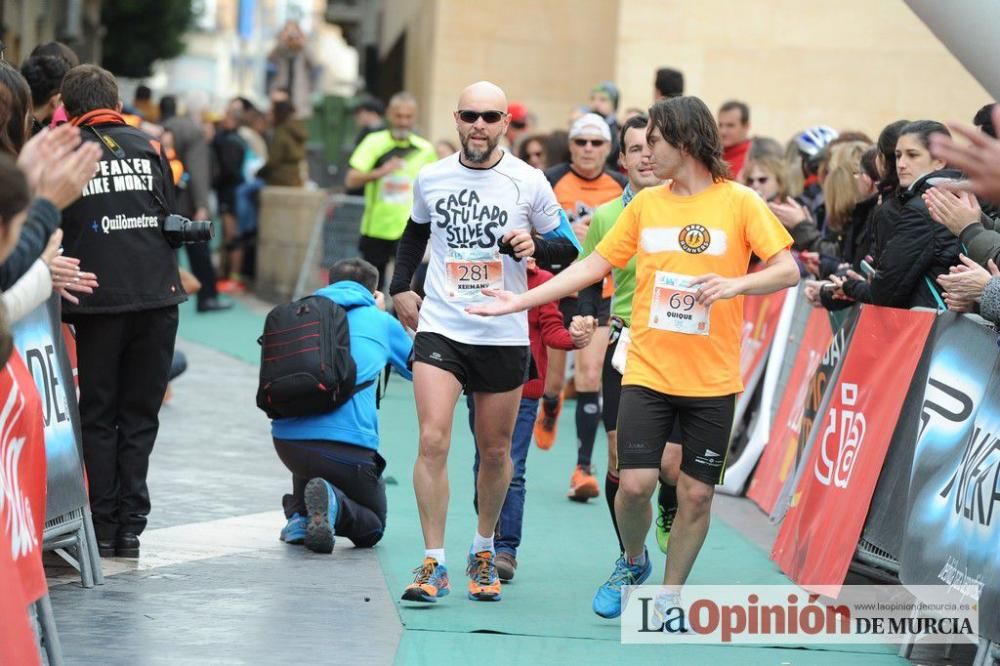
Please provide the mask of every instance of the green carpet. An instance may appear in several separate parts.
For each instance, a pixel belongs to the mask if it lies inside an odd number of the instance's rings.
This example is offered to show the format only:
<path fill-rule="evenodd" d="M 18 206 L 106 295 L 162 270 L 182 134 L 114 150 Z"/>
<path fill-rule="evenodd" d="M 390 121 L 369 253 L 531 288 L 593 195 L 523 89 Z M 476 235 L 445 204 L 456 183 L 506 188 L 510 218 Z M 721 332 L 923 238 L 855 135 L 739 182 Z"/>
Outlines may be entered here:
<path fill-rule="evenodd" d="M 264 315 L 253 311 L 241 302 L 234 300 L 234 306 L 231 310 L 199 314 L 196 310 L 195 298 L 191 298 L 180 306 L 179 337 L 217 350 L 251 364 L 258 365 L 260 358 L 260 349 L 256 341 L 263 331 Z"/>
<path fill-rule="evenodd" d="M 843 666 L 847 664 L 862 664 L 866 666 L 883 666 L 907 664 L 905 660 L 888 653 L 880 654 L 859 652 L 827 651 L 813 649 L 742 646 L 721 647 L 684 645 L 678 646 L 623 645 L 618 642 L 550 637 L 420 631 L 408 630 L 403 635 L 396 657 L 396 664 L 411 666 L 464 666 L 480 662 L 478 655 L 506 666 L 531 666 L 555 664 L 577 666 L 611 666 L 615 664 L 628 664 L 684 666 L 694 665 L 729 666 Z"/>
<path fill-rule="evenodd" d="M 573 439 L 573 402 L 568 402 L 560 421 L 560 436 L 550 452 L 533 447 L 528 456 L 526 515 L 516 580 L 504 587 L 504 600 L 494 604 L 471 602 L 465 596 L 464 560 L 476 526 L 473 508 L 473 445 L 463 400 L 456 410 L 453 446 L 449 461 L 451 493 L 446 541 L 453 593 L 435 605 L 396 604 L 404 630 L 395 663 L 444 665 L 472 663 L 475 654 L 501 655 L 505 664 L 602 664 L 616 663 L 731 664 L 905 664 L 890 646 L 813 646 L 809 649 L 745 646 L 640 646 L 620 644 L 618 622 L 602 620 L 591 612 L 591 598 L 597 586 L 607 578 L 617 554 L 617 545 L 603 497 L 585 504 L 570 503 L 565 496 L 576 455 Z M 423 544 L 411 480 L 418 431 L 410 384 L 394 375 L 381 408 L 382 454 L 387 460 L 388 526 L 385 538 L 376 548 L 390 595 L 397 600 L 423 558 Z M 779 584 L 788 582 L 762 550 L 720 520 L 715 520 L 690 578 L 693 584 L 745 583 Z M 238 302 L 231 311 L 198 315 L 192 300 L 181 307 L 179 336 L 256 365 L 260 361 L 256 338 L 262 329 L 263 315 Z M 603 432 L 599 433 L 595 456 L 601 480 L 607 465 Z M 654 579 L 661 575 L 663 561 L 651 533 L 648 545 L 654 560 Z"/>
<path fill-rule="evenodd" d="M 525 525 L 516 579 L 506 586 L 500 603 L 471 602 L 465 597 L 464 561 L 476 526 L 473 508 L 473 445 L 463 400 L 456 411 L 453 441 L 449 462 L 451 492 L 446 544 L 453 593 L 433 606 L 396 602 L 405 630 L 397 656 L 396 664 L 467 663 L 470 650 L 495 647 L 509 663 L 603 663 L 626 657 L 646 660 L 664 652 L 660 646 L 622 646 L 618 622 L 601 619 L 591 611 L 592 595 L 609 574 L 617 554 L 617 544 L 603 497 L 585 504 L 571 503 L 565 497 L 576 456 L 573 438 L 573 402 L 561 417 L 558 441 L 550 452 L 533 447 L 528 457 Z M 398 599 L 423 555 L 421 531 L 410 477 L 416 453 L 417 427 L 410 386 L 396 378 L 382 407 L 382 452 L 389 462 L 387 472 L 397 483 L 388 486 L 389 517 L 386 535 L 377 549 L 391 596 Z M 715 520 L 692 574 L 692 584 L 783 584 L 788 582 L 765 552 L 721 521 Z M 681 663 L 762 664 L 903 663 L 889 646 L 815 646 L 810 650 L 743 646 L 727 648 L 683 645 L 668 648 L 673 658 L 683 655 Z M 664 560 L 651 533 L 647 544 L 654 559 L 654 579 L 661 575 Z M 606 462 L 601 432 L 595 457 L 602 480 Z"/>

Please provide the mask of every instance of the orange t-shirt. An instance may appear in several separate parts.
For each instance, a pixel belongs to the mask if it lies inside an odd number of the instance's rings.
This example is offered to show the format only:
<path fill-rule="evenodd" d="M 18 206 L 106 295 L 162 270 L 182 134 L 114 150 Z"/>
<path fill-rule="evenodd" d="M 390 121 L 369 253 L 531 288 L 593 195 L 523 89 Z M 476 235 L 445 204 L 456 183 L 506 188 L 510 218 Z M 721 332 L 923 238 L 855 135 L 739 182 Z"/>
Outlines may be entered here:
<path fill-rule="evenodd" d="M 590 215 L 600 206 L 621 195 L 627 181 L 622 175 L 605 170 L 595 178 L 589 179 L 584 178 L 572 170 L 567 163 L 551 168 L 545 172 L 560 205 L 566 213 L 571 224 L 581 218 Z M 615 292 L 612 277 L 608 276 L 603 279 L 602 298 L 611 298 Z"/>
<path fill-rule="evenodd" d="M 572 223 L 583 217 L 591 215 L 596 208 L 622 194 L 624 186 L 615 176 L 607 172 L 603 172 L 594 179 L 585 179 L 568 168 L 564 173 L 552 180 L 553 191 L 560 205 L 566 212 L 570 222 Z"/>
<path fill-rule="evenodd" d="M 707 334 L 663 330 L 665 293 L 678 296 L 672 301 L 677 310 L 673 317 L 691 319 L 682 309 L 691 305 L 686 292 L 665 292 L 656 283 L 671 274 L 694 277 L 712 273 L 725 277 L 745 276 L 752 253 L 766 261 L 792 244 L 792 238 L 758 195 L 749 188 L 730 181 L 722 181 L 693 196 L 675 196 L 667 186 L 648 188 L 637 194 L 595 250 L 614 266 L 622 268 L 636 255 L 637 286 L 633 300 L 631 339 L 623 385 L 638 385 L 669 395 L 696 397 L 716 397 L 742 392 L 739 361 L 743 310 L 743 297 L 716 301 L 707 313 Z"/>

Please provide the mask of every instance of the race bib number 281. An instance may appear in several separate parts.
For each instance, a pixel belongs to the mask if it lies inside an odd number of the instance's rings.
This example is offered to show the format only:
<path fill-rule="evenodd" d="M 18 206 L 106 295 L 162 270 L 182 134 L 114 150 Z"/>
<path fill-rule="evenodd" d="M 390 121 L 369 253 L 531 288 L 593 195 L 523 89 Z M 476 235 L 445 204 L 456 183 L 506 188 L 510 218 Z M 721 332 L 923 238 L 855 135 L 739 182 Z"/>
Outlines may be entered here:
<path fill-rule="evenodd" d="M 657 271 L 655 279 L 650 310 L 649 327 L 672 332 L 694 335 L 709 335 L 710 307 L 698 303 L 696 299 L 697 288 L 689 286 L 693 277 L 686 275 Z"/>
<path fill-rule="evenodd" d="M 483 301 L 488 298 L 481 293 L 483 289 L 503 289 L 504 285 L 502 259 L 495 249 L 488 250 L 465 248 L 452 248 L 445 259 L 446 285 L 448 300 L 471 303 Z"/>

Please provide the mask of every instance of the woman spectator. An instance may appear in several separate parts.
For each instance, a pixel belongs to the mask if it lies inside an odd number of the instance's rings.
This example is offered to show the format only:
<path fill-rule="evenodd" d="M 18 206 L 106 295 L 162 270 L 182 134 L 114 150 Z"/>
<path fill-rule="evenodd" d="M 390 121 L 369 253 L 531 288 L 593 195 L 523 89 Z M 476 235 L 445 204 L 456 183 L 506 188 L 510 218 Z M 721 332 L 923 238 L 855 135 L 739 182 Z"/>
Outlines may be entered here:
<path fill-rule="evenodd" d="M 4 61 L 0 61 L 0 151 L 15 158 L 31 135 L 33 105 L 30 87 L 19 71 Z"/>
<path fill-rule="evenodd" d="M 802 193 L 804 188 L 804 179 L 802 167 L 802 156 L 794 137 L 786 143 L 784 155 L 788 177 L 788 188 L 791 196 L 796 197 Z"/>
<path fill-rule="evenodd" d="M 839 259 L 858 273 L 863 273 L 861 263 L 869 252 L 871 232 L 875 212 L 880 200 L 878 185 L 880 178 L 877 163 L 878 148 L 870 145 L 862 154 L 852 174 L 857 198 L 849 210 L 841 209 L 838 202 L 837 211 L 834 215 L 839 219 L 844 219 L 840 234 L 840 248 Z M 822 276 L 829 275 L 832 271 L 827 271 Z"/>
<path fill-rule="evenodd" d="M 7 291 L 27 272 L 41 255 L 60 222 L 59 211 L 80 196 L 82 189 L 92 174 L 100 149 L 95 146 L 76 149 L 80 142 L 78 129 L 70 126 L 44 131 L 31 138 L 32 104 L 30 88 L 20 72 L 5 62 L 0 61 L 0 153 L 17 160 L 35 197 L 27 210 L 26 218 L 7 257 L 0 265 L 0 290 Z M 52 278 L 57 280 L 56 272 L 64 270 L 73 277 L 80 276 L 78 259 L 59 257 Z M 89 286 L 91 273 L 83 279 Z M 63 289 L 64 284 L 57 282 L 56 289 Z M 72 174 L 74 166 L 82 170 Z M 82 150 L 86 156 L 78 155 Z"/>
<path fill-rule="evenodd" d="M 874 170 L 868 173 L 875 181 L 874 207 L 865 227 L 867 239 L 851 239 L 845 243 L 845 260 L 849 260 L 855 275 L 863 274 L 861 260 L 879 254 L 883 239 L 896 225 L 899 216 L 900 206 L 898 197 L 899 181 L 896 169 L 895 148 L 900 132 L 910 121 L 900 120 L 889 124 L 882 130 L 874 147 Z M 850 306 L 853 302 L 845 296 L 840 287 L 829 282 L 807 286 L 806 295 L 816 306 L 821 305 L 829 310 L 839 310 Z M 846 271 L 838 271 L 838 277 L 847 276 Z"/>
<path fill-rule="evenodd" d="M 522 141 L 518 150 L 518 157 L 532 166 L 538 169 L 543 170 L 547 168 L 550 163 L 547 158 L 547 136 L 538 134 L 527 137 Z"/>
<path fill-rule="evenodd" d="M 272 109 L 273 123 L 273 134 L 268 149 L 268 160 L 258 174 L 267 185 L 278 186 L 300 187 L 303 185 L 302 168 L 305 157 L 305 145 L 307 134 L 303 124 L 295 119 L 295 108 L 289 101 L 280 101 L 275 103 Z"/>
<path fill-rule="evenodd" d="M 744 167 L 744 184 L 751 188 L 767 202 L 778 201 L 784 201 L 789 197 L 787 171 L 786 166 L 783 160 L 772 155 L 765 154 L 758 157 L 749 159 Z"/>
<path fill-rule="evenodd" d="M 897 194 L 883 193 L 883 208 L 894 199 L 898 202 L 898 216 L 889 216 L 877 222 L 872 247 L 873 273 L 868 280 L 851 271 L 845 280 L 834 275 L 831 279 L 847 298 L 860 302 L 900 308 L 923 307 L 943 308 L 945 304 L 936 282 L 938 276 L 948 273 L 949 267 L 959 262 L 960 242 L 949 230 L 932 219 L 922 194 L 937 183 L 961 178 L 961 172 L 948 168 L 944 161 L 933 156 L 929 149 L 931 137 L 938 134 L 951 137 L 946 127 L 937 121 L 922 120 L 903 125 L 895 146 L 895 169 L 900 187 Z"/>
<path fill-rule="evenodd" d="M 12 260 L 28 263 L 28 268 L 11 284 L 4 288 L 2 299 L 10 323 L 19 320 L 47 299 L 54 289 L 73 302 L 77 299 L 70 291 L 89 294 L 98 286 L 94 274 L 79 271 L 79 260 L 61 256 L 62 231 L 58 228 L 46 239 L 41 239 L 39 252 L 31 256 L 36 245 L 36 238 L 25 239 L 23 232 L 28 229 L 34 237 L 54 219 L 56 226 L 59 220 L 59 210 L 80 197 L 83 187 L 95 171 L 99 149 L 86 147 L 74 151 L 71 143 L 57 144 L 43 135 L 26 144 L 24 153 L 41 161 L 41 177 L 34 182 L 7 155 L 0 155 L 0 269 L 7 269 Z M 61 136 L 76 136 L 79 143 L 77 128 L 68 127 L 58 131 Z M 38 146 L 48 150 L 40 154 Z"/>
<path fill-rule="evenodd" d="M 13 160 L 9 156 L 0 155 L 0 264 L 7 261 L 17 244 L 24 224 L 27 217 L 27 208 L 31 199 L 31 194 L 28 182 L 23 173 L 18 169 Z"/>
<path fill-rule="evenodd" d="M 857 141 L 832 145 L 824 161 L 822 187 L 826 222 L 822 233 L 810 217 L 791 229 L 796 248 L 810 255 L 802 257 L 813 274 L 823 278 L 837 271 L 841 263 L 853 263 L 845 251 L 845 235 L 847 228 L 852 227 L 854 208 L 864 198 L 874 194 L 874 187 L 869 179 L 867 189 L 859 186 L 859 174 L 861 170 L 861 158 L 869 144 Z M 871 206 L 862 212 L 861 228 L 866 227 L 867 215 L 874 206 L 874 199 Z M 857 244 L 857 230 L 853 228 L 851 245 Z M 808 212 L 802 207 L 802 215 Z"/>
<path fill-rule="evenodd" d="M 756 159 L 768 155 L 784 160 L 784 149 L 778 140 L 768 137 L 759 136 L 751 138 L 751 145 L 749 153 L 749 159 Z M 781 169 L 787 173 L 787 168 Z"/>

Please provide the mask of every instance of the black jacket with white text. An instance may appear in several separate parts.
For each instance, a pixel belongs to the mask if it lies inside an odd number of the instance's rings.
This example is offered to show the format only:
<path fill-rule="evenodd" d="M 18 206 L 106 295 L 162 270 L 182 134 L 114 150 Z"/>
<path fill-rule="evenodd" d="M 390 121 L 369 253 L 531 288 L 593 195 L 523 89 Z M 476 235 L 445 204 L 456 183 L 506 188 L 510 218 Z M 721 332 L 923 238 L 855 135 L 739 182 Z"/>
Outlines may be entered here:
<path fill-rule="evenodd" d="M 142 131 L 127 125 L 119 113 L 102 108 L 71 120 L 80 127 L 82 140 L 102 143 L 103 152 L 95 175 L 85 187 L 81 198 L 64 210 L 62 215 L 63 245 L 67 256 L 79 258 L 81 270 L 95 273 L 100 286 L 91 295 L 79 294 L 79 306 L 63 301 L 63 312 L 67 315 L 144 311 L 178 304 L 187 299 L 180 283 L 177 258 L 162 232 L 163 219 L 175 210 L 171 170 L 158 142 Z"/>

